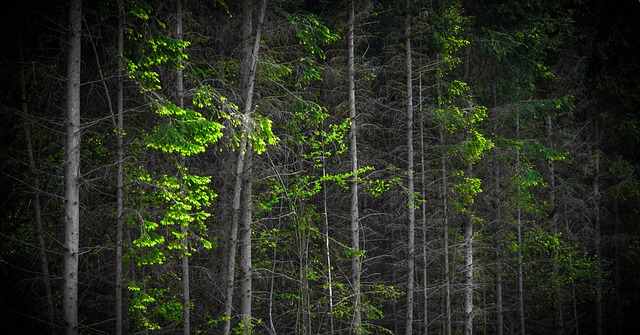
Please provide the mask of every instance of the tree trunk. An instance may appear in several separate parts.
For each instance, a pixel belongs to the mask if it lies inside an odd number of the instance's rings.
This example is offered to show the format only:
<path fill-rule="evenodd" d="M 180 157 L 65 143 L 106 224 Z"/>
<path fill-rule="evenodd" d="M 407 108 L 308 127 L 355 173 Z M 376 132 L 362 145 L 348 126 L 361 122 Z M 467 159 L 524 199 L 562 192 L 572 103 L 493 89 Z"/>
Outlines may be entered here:
<path fill-rule="evenodd" d="M 33 180 L 31 186 L 33 189 L 33 208 L 35 228 L 35 235 L 39 251 L 38 255 L 40 270 L 42 274 L 42 280 L 46 305 L 46 320 L 51 334 L 54 334 L 55 324 L 55 308 L 51 284 L 51 279 L 45 241 L 44 237 L 45 235 L 42 219 L 42 214 L 40 192 L 40 180 L 35 159 L 33 148 L 31 130 L 28 120 L 24 125 L 24 131 L 27 155 L 29 164 L 29 170 Z M 21 105 L 26 120 L 29 119 L 28 101 L 26 87 L 24 68 L 21 68 L 20 73 Z M 25 64 L 22 44 L 20 50 L 21 63 Z"/>
<path fill-rule="evenodd" d="M 522 213 L 521 206 L 522 197 L 519 185 L 518 187 L 517 194 L 516 216 L 517 236 L 517 245 L 518 245 L 516 257 L 517 261 L 516 273 L 517 281 L 517 291 L 518 313 L 520 328 L 520 335 L 526 335 L 525 321 L 524 304 L 523 281 L 523 263 L 521 247 L 522 245 Z M 518 114 L 516 122 L 516 141 L 520 140 L 519 136 L 520 132 L 520 119 Z M 516 152 L 516 171 L 518 171 L 520 167 L 520 149 L 518 148 Z"/>
<path fill-rule="evenodd" d="M 244 334 L 250 335 L 252 331 L 252 316 L 251 312 L 252 300 L 252 266 L 251 268 L 252 258 L 251 248 L 252 220 L 252 170 L 253 152 L 251 143 L 248 143 L 248 149 L 245 158 L 245 168 L 244 175 L 245 177 L 242 190 L 242 223 L 241 227 L 240 270 L 240 314 L 244 330 Z"/>
<path fill-rule="evenodd" d="M 329 312 L 328 316 L 329 320 L 329 329 L 331 334 L 335 334 L 333 314 L 334 304 L 333 298 L 332 267 L 330 243 L 330 235 L 329 226 L 328 209 L 327 198 L 328 200 L 327 189 L 327 182 L 325 179 L 327 175 L 326 167 L 327 163 L 326 156 L 326 149 L 324 145 L 324 138 L 323 140 L 323 155 L 322 159 L 323 195 L 324 226 L 324 236 L 326 260 L 327 272 L 327 284 L 329 308 Z"/>
<path fill-rule="evenodd" d="M 116 256 L 115 285 L 115 314 L 116 320 L 115 331 L 116 335 L 123 335 L 123 296 L 122 292 L 123 282 L 123 222 L 124 200 L 124 186 L 123 182 L 124 172 L 123 166 L 124 158 L 124 148 L 123 137 L 124 133 L 123 124 L 124 105 L 123 72 L 124 66 L 122 58 L 124 54 L 124 12 L 123 8 L 119 8 L 118 15 L 118 33 L 117 44 L 119 59 L 118 58 L 117 105 L 117 123 L 116 127 L 117 153 L 117 174 L 116 197 Z"/>
<path fill-rule="evenodd" d="M 80 131 L 80 106 L 81 34 L 82 4 L 81 0 L 71 0 L 69 7 L 69 42 L 67 72 L 67 106 L 65 179 L 65 231 L 64 254 L 63 293 L 63 316 L 65 323 L 65 334 L 74 335 L 78 333 L 78 300 L 79 234 L 79 216 L 80 212 L 79 203 L 80 151 L 81 136 Z"/>
<path fill-rule="evenodd" d="M 423 236 L 422 245 L 423 278 L 423 335 L 428 335 L 429 315 L 428 310 L 429 300 L 428 279 L 429 271 L 428 273 L 427 244 L 428 240 L 427 223 L 427 217 L 426 204 L 423 203 L 421 207 L 421 215 Z M 421 198 L 426 200 L 426 174 L 425 157 L 426 153 L 424 127 L 424 119 L 422 111 L 422 77 L 419 73 L 418 103 L 420 134 L 420 139 L 421 179 Z"/>
<path fill-rule="evenodd" d="M 471 205 L 469 205 L 465 213 L 464 252 L 464 270 L 465 274 L 464 297 L 464 335 L 473 335 L 473 313 L 474 303 L 473 299 L 474 291 L 473 260 L 473 223 L 471 211 Z M 468 174 L 468 178 L 472 178 L 473 171 L 470 163 L 467 168 Z"/>
<path fill-rule="evenodd" d="M 494 275 L 495 285 L 495 295 L 496 335 L 503 335 L 504 331 L 504 315 L 503 308 L 502 285 L 502 247 L 501 224 L 501 217 L 500 184 L 500 174 L 499 153 L 496 149 L 495 168 L 494 204 L 495 202 L 494 211 L 495 215 L 494 228 L 494 241 L 495 262 L 496 262 Z M 496 132 L 496 126 L 494 126 L 494 132 Z"/>
<path fill-rule="evenodd" d="M 444 277 L 443 281 L 444 289 L 444 323 L 445 335 L 452 335 L 451 304 L 451 296 L 450 273 L 448 222 L 448 195 L 446 163 L 446 157 L 445 152 L 441 152 L 441 173 L 443 208 L 443 241 Z M 440 143 L 443 148 L 444 146 L 444 135 L 443 126 L 439 126 L 439 131 Z"/>
<path fill-rule="evenodd" d="M 602 242 L 600 216 L 600 200 L 601 196 L 600 191 L 600 158 L 599 143 L 600 139 L 599 132 L 599 124 L 596 118 L 594 129 L 596 137 L 595 167 L 594 190 L 593 204 L 594 208 L 594 224 L 595 244 L 596 260 L 598 268 L 598 273 L 603 273 L 602 260 Z M 596 278 L 596 301 L 595 305 L 596 319 L 596 329 L 597 335 L 603 335 L 604 331 L 603 310 L 603 285 L 601 275 L 597 275 Z"/>
<path fill-rule="evenodd" d="M 183 224 L 180 228 L 183 235 L 182 245 L 184 249 L 181 258 L 182 277 L 180 281 L 182 286 L 183 323 L 183 335 L 190 335 L 190 284 L 189 261 L 189 255 L 188 224 Z M 180 108 L 184 110 L 184 93 L 183 72 L 181 68 L 176 69 L 176 83 L 177 103 Z M 181 41 L 183 37 L 183 21 L 182 0 L 176 0 L 176 38 Z M 182 167 L 186 167 L 186 158 L 180 155 L 179 159 Z"/>
<path fill-rule="evenodd" d="M 473 313 L 474 303 L 473 299 L 474 289 L 473 264 L 473 235 L 472 204 L 469 204 L 466 210 L 465 217 L 465 224 L 464 243 L 465 247 L 464 254 L 465 283 L 464 314 L 464 335 L 473 335 Z M 471 50 L 471 45 L 467 45 L 465 49 L 464 66 L 464 71 L 463 82 L 469 82 Z M 468 178 L 473 178 L 473 166 L 470 162 L 467 167 L 467 172 Z"/>
<path fill-rule="evenodd" d="M 552 206 L 553 210 L 550 221 L 551 230 L 553 234 L 558 234 L 558 213 L 556 201 L 555 172 L 555 165 L 553 161 L 549 161 L 549 176 L 550 180 L 549 187 L 550 194 L 549 201 L 549 205 Z M 562 289 L 559 285 L 555 291 L 553 296 L 554 312 L 554 331 L 556 335 L 562 335 L 564 332 L 563 309 L 562 304 Z M 551 147 L 553 143 L 552 139 L 553 127 L 552 115 L 547 115 L 547 139 Z M 559 254 L 557 249 L 553 261 L 553 273 L 556 277 L 560 276 L 558 260 Z"/>
<path fill-rule="evenodd" d="M 408 226 L 407 249 L 407 286 L 406 290 L 407 300 L 407 313 L 405 321 L 405 334 L 410 335 L 413 333 L 413 322 L 415 274 L 415 221 L 414 176 L 413 120 L 413 89 L 412 84 L 413 80 L 411 46 L 411 0 L 406 0 L 406 7 L 405 37 L 406 57 L 406 72 L 407 116 L 407 176 L 408 200 L 407 204 L 408 210 Z"/>
<path fill-rule="evenodd" d="M 248 137 L 250 130 L 250 118 L 253 107 L 256 67 L 256 60 L 259 54 L 261 34 L 261 29 L 266 13 L 267 0 L 261 0 L 258 23 L 255 28 L 255 37 L 251 39 L 254 27 L 253 20 L 253 0 L 245 0 L 243 8 L 243 41 L 245 41 L 245 54 L 242 67 L 242 82 L 244 93 L 242 124 L 242 132 L 236 167 L 236 173 L 232 208 L 233 212 L 230 234 L 225 304 L 225 319 L 223 327 L 223 334 L 228 335 L 230 331 L 230 321 L 232 309 L 236 245 L 240 218 L 243 210 L 243 233 L 242 240 L 248 242 L 250 246 L 246 247 L 246 242 L 241 250 L 241 258 L 244 262 L 240 280 L 242 287 L 240 316 L 246 328 L 251 322 L 251 263 L 251 226 L 252 216 L 250 208 L 252 199 L 251 188 L 252 168 L 245 169 L 245 165 L 251 165 L 251 156 L 246 155 L 253 149 Z M 249 190 L 243 190 L 246 186 Z M 250 331 L 249 327 L 244 330 Z M 245 205 L 241 208 L 243 201 Z"/>
<path fill-rule="evenodd" d="M 361 300 L 360 285 L 361 265 L 360 244 L 359 239 L 360 229 L 358 201 L 358 180 L 355 174 L 358 169 L 357 134 L 355 93 L 355 73 L 354 32 L 355 10 L 355 0 L 352 0 L 350 6 L 348 29 L 347 35 L 348 45 L 348 100 L 350 124 L 349 141 L 349 148 L 351 159 L 351 172 L 354 174 L 350 182 L 350 216 L 351 246 L 352 250 L 351 265 L 353 293 L 353 310 L 354 314 L 353 318 L 352 331 L 355 334 L 360 334 L 362 330 Z"/>

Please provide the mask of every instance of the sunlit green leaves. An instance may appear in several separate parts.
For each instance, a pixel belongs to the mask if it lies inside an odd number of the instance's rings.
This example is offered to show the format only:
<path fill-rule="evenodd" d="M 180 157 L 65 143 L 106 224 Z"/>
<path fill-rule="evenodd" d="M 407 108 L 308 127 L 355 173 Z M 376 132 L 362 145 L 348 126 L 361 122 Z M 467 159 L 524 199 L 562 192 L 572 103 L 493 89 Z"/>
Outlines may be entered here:
<path fill-rule="evenodd" d="M 222 136 L 222 129 L 225 127 L 218 123 L 204 118 L 201 113 L 188 109 L 183 109 L 171 102 L 167 101 L 162 104 L 158 104 L 156 113 L 161 116 L 167 117 L 167 120 L 158 125 L 153 132 L 148 138 L 148 146 L 155 149 L 168 153 L 178 153 L 184 156 L 190 156 L 204 152 L 209 145 L 218 141 Z"/>
<path fill-rule="evenodd" d="M 268 145 L 275 145 L 279 139 L 273 132 L 272 127 L 272 121 L 268 118 L 257 115 L 253 118 L 255 123 L 254 126 L 253 131 L 249 133 L 249 137 L 252 141 L 254 151 L 259 154 L 263 153 L 266 149 Z"/>

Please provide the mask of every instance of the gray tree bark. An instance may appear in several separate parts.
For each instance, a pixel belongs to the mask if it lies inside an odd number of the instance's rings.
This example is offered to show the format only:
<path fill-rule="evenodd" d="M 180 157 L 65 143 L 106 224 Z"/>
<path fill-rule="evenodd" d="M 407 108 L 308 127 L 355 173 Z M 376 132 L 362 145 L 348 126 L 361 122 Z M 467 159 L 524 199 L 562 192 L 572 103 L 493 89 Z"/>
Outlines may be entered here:
<path fill-rule="evenodd" d="M 549 200 L 549 205 L 554 207 L 550 220 L 551 231 L 555 234 L 559 232 L 558 225 L 558 211 L 556 201 L 556 186 L 555 165 L 553 161 L 550 161 L 548 170 L 550 179 L 549 186 L 550 195 Z M 563 308 L 562 297 L 562 287 L 557 287 L 553 296 L 553 301 L 555 318 L 554 323 L 554 331 L 556 335 L 560 335 L 564 334 Z M 553 144 L 552 136 L 553 130 L 553 120 L 551 115 L 547 115 L 547 138 L 549 145 Z M 559 266 L 557 259 L 558 255 L 556 250 L 556 254 L 553 261 L 553 273 L 556 277 L 560 275 Z"/>
<path fill-rule="evenodd" d="M 464 335 L 473 335 L 474 302 L 473 300 L 474 290 L 474 279 L 473 270 L 474 266 L 473 259 L 473 237 L 474 233 L 473 226 L 473 221 L 471 217 L 471 205 L 469 205 L 465 214 L 464 247 L 464 274 L 465 278 L 464 291 L 464 307 L 463 305 L 464 315 L 463 321 L 464 325 Z M 471 178 L 473 173 L 472 166 L 470 163 L 467 169 L 469 179 Z"/>
<path fill-rule="evenodd" d="M 240 315 L 246 331 L 250 332 L 251 314 L 251 250 L 250 246 L 252 217 L 250 209 L 246 210 L 247 206 L 251 206 L 252 197 L 250 184 L 252 169 L 246 169 L 245 165 L 251 165 L 251 155 L 247 160 L 247 153 L 253 149 L 248 137 L 250 130 L 250 120 L 253 107 L 256 67 L 256 60 L 259 54 L 261 34 L 261 29 L 266 13 L 267 0 L 262 0 L 259 11 L 258 23 L 255 27 L 255 34 L 252 40 L 254 27 L 253 20 L 253 0 L 245 0 L 243 8 L 243 40 L 245 44 L 245 54 L 242 67 L 242 83 L 244 91 L 244 96 L 242 122 L 242 132 L 236 167 L 236 173 L 232 208 L 233 212 L 231 225 L 227 269 L 225 305 L 225 320 L 223 326 L 223 334 L 228 335 L 230 331 L 230 321 L 232 310 L 236 245 L 239 224 L 242 214 L 244 201 L 244 209 L 242 237 L 245 245 L 241 250 L 241 279 L 241 298 Z M 246 186 L 250 192 L 243 197 L 243 191 Z"/>
<path fill-rule="evenodd" d="M 360 280 L 361 272 L 360 240 L 359 239 L 360 229 L 358 199 L 358 180 L 355 174 L 358 169 L 357 134 L 355 90 L 355 71 L 354 38 L 355 2 L 356 1 L 352 0 L 350 5 L 347 37 L 348 43 L 348 100 L 350 124 L 349 141 L 349 147 L 351 162 L 351 172 L 354 174 L 350 182 L 350 223 L 352 256 L 351 259 L 351 276 L 353 291 L 353 309 L 354 313 L 352 327 L 352 333 L 359 335 L 362 331 L 361 296 Z"/>
<path fill-rule="evenodd" d="M 407 206 L 408 210 L 407 263 L 407 283 L 406 294 L 407 298 L 406 305 L 407 309 L 405 323 L 405 334 L 409 335 L 413 334 L 414 291 L 415 283 L 415 200 L 414 177 L 414 154 L 413 131 L 413 77 L 412 66 L 411 43 L 411 0 L 406 0 L 405 35 L 405 43 L 406 53 L 405 57 L 406 69 L 407 121 L 407 189 L 408 197 Z"/>
<path fill-rule="evenodd" d="M 69 6 L 69 26 L 67 70 L 67 95 L 66 100 L 67 104 L 65 178 L 65 226 L 63 288 L 63 317 L 65 324 L 65 334 L 74 335 L 78 333 L 78 288 L 79 244 L 80 240 L 79 222 L 80 210 L 79 206 L 80 148 L 81 139 L 80 128 L 80 106 L 81 36 L 82 4 L 81 0 L 71 0 Z"/>
<path fill-rule="evenodd" d="M 522 245 L 522 204 L 521 206 L 522 196 L 518 186 L 517 196 L 516 215 L 517 241 L 518 246 L 517 251 L 517 265 L 516 269 L 517 285 L 518 316 L 521 335 L 525 335 L 526 333 L 523 285 L 523 264 L 522 253 L 520 249 Z M 520 141 L 520 118 L 518 114 L 516 122 L 516 141 Z M 520 150 L 517 148 L 516 155 L 516 172 L 520 167 Z"/>
<path fill-rule="evenodd" d="M 39 250 L 38 255 L 39 264 L 42 275 L 42 279 L 46 309 L 46 318 L 51 334 L 54 334 L 55 324 L 55 311 L 49 267 L 49 263 L 46 249 L 44 228 L 42 220 L 42 213 L 40 191 L 40 180 L 35 159 L 32 141 L 32 137 L 30 125 L 27 121 L 24 126 L 24 131 L 29 168 L 32 177 L 33 199 L 32 197 L 35 229 L 35 236 Z M 26 82 L 23 68 L 21 68 L 20 75 L 21 103 L 21 107 L 26 119 L 28 120 L 29 116 L 28 101 L 26 87 Z M 24 63 L 23 49 L 21 44 L 20 51 L 21 62 Z"/>
<path fill-rule="evenodd" d="M 495 295 L 496 335 L 504 335 L 504 318 L 502 288 L 502 233 L 501 235 L 502 224 L 501 219 L 502 219 L 500 195 L 500 173 L 499 152 L 496 148 L 494 183 L 494 211 L 495 215 L 494 224 L 494 236 L 493 240 L 494 244 L 495 260 L 494 281 L 495 279 Z M 496 132 L 495 125 L 494 126 L 494 132 Z"/>
<path fill-rule="evenodd" d="M 124 66 L 122 58 L 124 54 L 124 32 L 123 28 L 124 22 L 124 12 L 121 6 L 118 13 L 118 39 L 117 44 L 119 58 L 118 63 L 117 100 L 116 104 L 117 112 L 116 138 L 117 142 L 117 174 L 116 197 L 116 253 L 115 288 L 115 314 L 116 320 L 115 331 L 116 335 L 123 335 L 123 296 L 122 292 L 123 282 L 123 225 L 124 199 L 124 189 L 123 178 L 124 172 L 123 168 L 124 156 L 124 152 L 123 133 L 124 135 L 123 122 L 124 107 L 123 70 Z"/>

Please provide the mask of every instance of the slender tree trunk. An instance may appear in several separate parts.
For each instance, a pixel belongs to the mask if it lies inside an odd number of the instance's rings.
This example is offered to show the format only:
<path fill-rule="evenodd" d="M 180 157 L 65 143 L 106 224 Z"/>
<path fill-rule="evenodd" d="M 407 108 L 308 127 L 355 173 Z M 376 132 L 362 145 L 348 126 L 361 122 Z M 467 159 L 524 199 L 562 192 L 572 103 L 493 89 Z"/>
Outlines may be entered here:
<path fill-rule="evenodd" d="M 439 124 L 439 142 L 441 151 L 440 156 L 440 175 L 442 189 L 441 192 L 442 199 L 443 251 L 443 298 L 444 318 L 443 316 L 444 328 L 444 335 L 452 335 L 452 329 L 451 295 L 450 272 L 449 237 L 448 225 L 449 227 L 448 192 L 448 186 L 446 162 L 445 142 L 444 133 L 444 124 Z M 438 97 L 438 108 L 442 107 L 440 102 L 442 97 L 442 89 L 441 76 L 437 76 L 436 81 L 436 85 Z M 439 64 L 441 60 L 438 54 L 436 62 Z"/>
<path fill-rule="evenodd" d="M 124 66 L 122 58 L 124 54 L 124 32 L 123 28 L 124 22 L 124 9 L 120 7 L 118 13 L 118 56 L 119 54 L 118 65 L 117 98 L 117 123 L 116 127 L 117 153 L 117 174 L 116 197 L 116 253 L 115 288 L 115 312 L 116 320 L 115 331 L 116 335 L 123 335 L 123 295 L 122 291 L 123 281 L 123 223 L 124 201 L 124 186 L 123 181 L 124 171 L 123 167 L 124 157 L 124 151 L 123 134 L 124 136 L 123 121 L 124 107 L 123 70 Z"/>
<path fill-rule="evenodd" d="M 326 166 L 327 162 L 325 154 L 324 139 L 323 142 L 323 163 L 322 167 L 323 185 L 323 199 L 324 221 L 325 248 L 327 269 L 327 278 L 329 309 L 329 326 L 330 334 L 335 334 L 333 312 L 334 304 L 333 299 L 332 266 L 330 248 L 329 219 L 328 220 L 327 189 L 327 183 L 325 179 L 326 175 Z"/>
<path fill-rule="evenodd" d="M 262 0 L 259 12 L 259 18 L 255 30 L 255 34 L 252 40 L 254 26 L 253 21 L 253 0 L 245 0 L 243 8 L 243 40 L 245 44 L 245 55 L 242 68 L 242 83 L 245 95 L 243 105 L 242 132 L 237 162 L 233 202 L 232 207 L 233 211 L 229 245 L 225 307 L 225 314 L 226 318 L 223 325 L 223 334 L 228 335 L 230 331 L 230 321 L 232 310 L 236 245 L 240 218 L 243 210 L 243 233 L 242 240 L 251 242 L 251 226 L 252 216 L 250 208 L 252 199 L 251 188 L 252 168 L 245 169 L 246 165 L 251 165 L 251 156 L 247 159 L 248 153 L 254 149 L 248 138 L 250 130 L 250 119 L 253 106 L 256 66 L 256 60 L 259 54 L 261 34 L 261 29 L 266 13 L 267 0 Z M 241 270 L 241 304 L 240 311 L 241 319 L 246 331 L 250 332 L 251 314 L 251 248 L 246 246 L 247 242 L 243 242 L 244 246 L 241 250 L 241 260 L 245 262 L 240 266 L 245 270 Z M 244 201 L 244 210 L 240 207 Z"/>
<path fill-rule="evenodd" d="M 465 272 L 465 281 L 464 316 L 464 335 L 473 335 L 473 313 L 474 303 L 473 299 L 474 291 L 473 262 L 473 235 L 472 204 L 469 204 L 465 214 L 465 225 L 464 242 L 465 248 L 464 252 Z M 465 49 L 464 68 L 464 74 L 463 78 L 464 82 L 469 82 L 471 51 L 471 45 L 467 45 Z M 473 178 L 473 166 L 470 162 L 467 167 L 467 172 L 468 178 Z"/>
<path fill-rule="evenodd" d="M 615 306 L 613 325 L 613 333 L 618 334 L 623 330 L 624 320 L 624 308 L 621 290 L 622 279 L 621 266 L 621 252 L 620 229 L 621 218 L 620 216 L 619 203 L 620 199 L 616 196 L 613 197 L 614 233 L 613 231 L 614 239 L 614 279 L 615 301 Z M 601 262 L 597 264 L 601 265 Z M 600 273 L 602 270 L 600 267 Z"/>
<path fill-rule="evenodd" d="M 44 228 L 42 220 L 42 214 L 40 192 L 40 180 L 35 159 L 33 148 L 31 130 L 28 120 L 24 125 L 24 131 L 27 155 L 29 164 L 29 171 L 32 176 L 33 200 L 33 207 L 36 239 L 38 247 L 38 257 L 44 291 L 44 295 L 46 306 L 46 313 L 47 327 L 52 335 L 54 334 L 55 324 L 55 313 L 49 266 L 44 235 Z M 29 119 L 28 101 L 26 87 L 26 82 L 24 72 L 24 68 L 21 68 L 20 73 L 21 105 L 26 120 Z M 22 44 L 20 50 L 21 63 L 25 64 Z"/>
<path fill-rule="evenodd" d="M 405 334 L 410 335 L 413 333 L 414 290 L 415 282 L 415 208 L 414 171 L 413 118 L 413 77 L 412 66 L 411 43 L 411 0 L 407 0 L 406 3 L 405 40 L 406 54 L 406 70 L 407 117 L 407 177 L 408 199 L 407 205 L 408 209 L 407 265 L 407 286 L 406 290 L 407 300 L 407 313 L 405 321 Z"/>
<path fill-rule="evenodd" d="M 473 260 L 473 221 L 471 215 L 471 205 L 469 205 L 465 214 L 464 253 L 465 284 L 464 287 L 464 335 L 473 335 L 473 313 L 474 303 L 473 299 L 474 291 Z M 473 171 L 471 163 L 467 166 L 468 178 L 472 178 Z"/>
<path fill-rule="evenodd" d="M 520 334 L 522 335 L 526 335 L 525 321 L 524 304 L 523 281 L 523 263 L 521 247 L 522 245 L 522 219 L 521 204 L 522 198 L 520 186 L 518 186 L 517 195 L 516 216 L 517 238 L 517 244 L 518 246 L 516 255 L 517 263 L 516 271 L 517 283 L 518 318 L 519 316 Z M 520 119 L 518 114 L 516 122 L 516 141 L 519 141 L 520 129 Z M 520 165 L 520 151 L 519 147 L 516 151 L 516 171 L 519 171 Z"/>
<path fill-rule="evenodd" d="M 355 63 L 354 42 L 355 8 L 355 0 L 352 0 L 350 6 L 348 29 L 347 35 L 348 45 L 348 95 L 349 117 L 351 122 L 349 136 L 349 148 L 351 159 L 351 172 L 354 174 L 350 182 L 350 210 L 351 234 L 352 262 L 351 266 L 352 276 L 353 296 L 353 310 L 354 314 L 353 318 L 352 331 L 355 334 L 360 334 L 362 330 L 361 299 L 360 285 L 361 265 L 360 244 L 359 239 L 360 229 L 358 201 L 358 180 L 355 174 L 358 169 L 357 134 L 355 90 Z"/>
<path fill-rule="evenodd" d="M 78 288 L 79 266 L 79 218 L 80 210 L 79 203 L 80 149 L 81 138 L 80 131 L 80 86 L 81 80 L 80 76 L 81 60 L 81 30 L 82 4 L 81 0 L 71 0 L 69 7 L 69 42 L 67 72 L 67 106 L 65 180 L 65 226 L 63 290 L 63 316 L 65 323 L 65 334 L 74 335 L 78 333 Z"/>
<path fill-rule="evenodd" d="M 599 272 L 602 273 L 602 241 L 600 215 L 600 200 L 601 196 L 600 191 L 600 154 L 599 147 L 600 143 L 599 124 L 596 117 L 594 129 L 596 136 L 595 168 L 594 189 L 594 196 L 593 200 L 594 210 L 594 222 L 595 244 L 596 260 Z M 596 302 L 595 306 L 596 318 L 596 329 L 597 335 L 603 335 L 604 331 L 603 310 L 603 285 L 601 276 L 599 274 L 596 278 Z"/>
<path fill-rule="evenodd" d="M 251 311 L 252 303 L 252 269 L 251 265 L 252 261 L 251 245 L 252 225 L 252 173 L 253 155 L 252 146 L 249 142 L 247 152 L 245 158 L 245 170 L 244 175 L 245 177 L 242 190 L 242 214 L 241 237 L 240 262 L 240 313 L 244 330 L 244 334 L 250 335 L 252 332 L 252 315 Z"/>
<path fill-rule="evenodd" d="M 554 234 L 558 234 L 558 211 L 556 205 L 555 166 L 554 161 L 549 161 L 549 176 L 550 180 L 549 187 L 550 192 L 549 203 L 553 208 L 553 211 L 550 220 L 551 229 Z M 562 289 L 558 286 L 555 291 L 553 296 L 554 304 L 555 321 L 554 322 L 554 331 L 556 335 L 562 335 L 564 332 L 563 309 L 562 302 Z M 547 115 L 547 136 L 549 145 L 552 145 L 553 121 L 551 115 Z M 556 277 L 560 275 L 558 260 L 559 255 L 557 250 L 553 262 L 553 273 Z"/>
<path fill-rule="evenodd" d="M 451 297 L 449 248 L 448 221 L 448 199 L 446 161 L 446 156 L 444 150 L 441 154 L 441 172 L 443 208 L 443 246 L 444 272 L 443 276 L 444 296 L 444 323 L 445 335 L 451 335 L 452 331 L 451 308 Z M 440 144 L 444 148 L 444 133 L 441 125 L 439 130 Z"/>
<path fill-rule="evenodd" d="M 423 236 L 422 245 L 423 278 L 423 335 L 428 335 L 429 317 L 428 309 L 429 305 L 428 274 L 427 243 L 428 239 L 427 224 L 427 217 L 426 204 L 423 203 L 421 207 L 421 214 Z M 426 200 L 426 174 L 425 157 L 426 153 L 424 127 L 424 119 L 422 109 L 422 77 L 420 72 L 419 77 L 419 86 L 418 90 L 419 94 L 418 100 L 419 104 L 418 111 L 419 109 L 420 142 L 421 176 L 421 198 Z"/>
<path fill-rule="evenodd" d="M 496 326 L 496 335 L 504 335 L 504 316 L 503 307 L 502 284 L 502 247 L 501 224 L 501 218 L 500 183 L 500 174 L 499 151 L 496 150 L 495 166 L 494 170 L 495 174 L 494 197 L 495 207 L 494 211 L 495 215 L 494 228 L 494 241 L 495 263 L 496 261 L 494 278 L 495 282 L 495 300 Z M 494 124 L 494 132 L 496 132 L 496 127 Z"/>
<path fill-rule="evenodd" d="M 180 228 L 184 237 L 182 243 L 184 249 L 181 258 L 182 277 L 180 281 L 182 286 L 183 323 L 183 335 L 190 335 L 190 283 L 189 260 L 188 224 L 183 224 Z M 182 109 L 184 109 L 184 93 L 183 72 L 181 68 L 176 69 L 176 89 L 178 106 Z M 183 19 L 182 0 L 176 0 L 176 37 L 179 41 L 183 39 Z M 181 167 L 186 167 L 186 159 L 184 156 L 180 156 L 179 158 Z"/>

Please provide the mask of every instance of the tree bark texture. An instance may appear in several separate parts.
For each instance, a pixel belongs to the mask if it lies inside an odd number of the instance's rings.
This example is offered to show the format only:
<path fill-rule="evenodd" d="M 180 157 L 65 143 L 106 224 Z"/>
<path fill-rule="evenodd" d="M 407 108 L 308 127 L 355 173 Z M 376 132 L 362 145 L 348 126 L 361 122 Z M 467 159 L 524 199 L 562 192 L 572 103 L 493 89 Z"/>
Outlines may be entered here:
<path fill-rule="evenodd" d="M 358 195 L 358 180 L 356 174 L 358 167 L 357 134 L 355 90 L 355 52 L 354 41 L 355 1 L 352 0 L 350 5 L 347 37 L 348 43 L 348 100 L 350 124 L 349 141 L 349 149 L 351 161 L 351 172 L 354 174 L 349 184 L 350 190 L 350 223 L 352 256 L 351 257 L 351 276 L 353 291 L 353 314 L 352 333 L 359 335 L 362 331 L 361 298 L 360 278 L 361 273 L 360 238 L 359 206 Z"/>
<path fill-rule="evenodd" d="M 115 331 L 116 335 L 123 335 L 123 296 L 122 292 L 123 284 L 123 224 L 124 202 L 124 144 L 123 140 L 124 130 L 124 88 L 123 84 L 124 80 L 124 66 L 122 58 L 124 55 L 124 10 L 119 7 L 118 14 L 118 30 L 117 45 L 119 58 L 118 60 L 117 99 L 116 103 L 117 113 L 116 137 L 117 143 L 117 172 L 116 195 L 116 255 L 115 284 Z"/>
<path fill-rule="evenodd" d="M 412 66 L 411 43 L 411 0 L 406 0 L 405 36 L 406 60 L 406 78 L 407 110 L 407 190 L 408 196 L 407 207 L 408 211 L 407 216 L 408 225 L 407 230 L 408 234 L 407 241 L 407 285 L 406 292 L 407 300 L 406 305 L 407 310 L 405 326 L 405 333 L 409 335 L 413 334 L 414 286 L 415 288 L 415 205 L 416 207 L 414 184 L 414 170 L 413 115 L 413 77 Z"/>
<path fill-rule="evenodd" d="M 81 0 L 71 0 L 69 6 L 69 29 L 67 71 L 67 102 L 65 180 L 65 230 L 64 253 L 63 294 L 63 316 L 65 324 L 65 334 L 74 335 L 78 333 L 78 293 L 80 225 L 79 183 L 80 173 L 80 145 L 81 141 L 80 126 L 80 106 L 81 34 L 82 4 Z"/>

